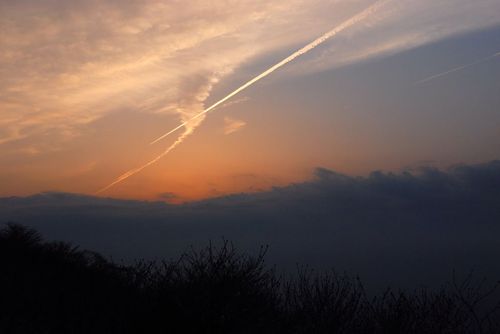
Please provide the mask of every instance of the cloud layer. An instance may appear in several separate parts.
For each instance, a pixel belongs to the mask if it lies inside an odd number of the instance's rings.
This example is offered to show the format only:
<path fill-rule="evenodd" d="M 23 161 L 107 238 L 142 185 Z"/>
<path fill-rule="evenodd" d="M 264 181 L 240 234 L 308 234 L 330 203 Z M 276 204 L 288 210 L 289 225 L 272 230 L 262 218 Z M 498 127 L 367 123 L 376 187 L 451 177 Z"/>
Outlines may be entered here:
<path fill-rule="evenodd" d="M 455 167 L 445 171 L 429 168 L 399 173 L 373 172 L 369 177 L 351 177 L 318 167 L 312 180 L 263 192 L 228 196 L 182 205 L 174 205 L 157 202 L 126 201 L 60 193 L 46 193 L 24 198 L 0 198 L 0 214 L 3 221 L 12 220 L 34 226 L 50 238 L 69 240 L 119 258 L 175 256 L 190 245 L 197 246 L 225 237 L 235 241 L 238 246 L 252 251 L 261 244 L 271 245 L 270 260 L 283 268 L 293 268 L 297 262 L 323 268 L 332 266 L 368 277 L 381 284 L 393 283 L 402 285 L 438 282 L 449 278 L 453 269 L 463 272 L 473 269 L 494 279 L 500 277 L 497 262 L 500 252 L 498 237 L 500 230 L 500 161 L 495 161 L 487 164 Z"/>
<path fill-rule="evenodd" d="M 306 6 L 298 0 L 291 1 L 289 7 L 265 1 L 219 1 L 215 3 L 198 0 L 193 0 L 188 3 L 176 1 L 153 1 L 135 0 L 124 3 L 120 1 L 103 2 L 97 1 L 45 1 L 1 2 L 0 26 L 2 30 L 0 60 L 2 83 L 0 87 L 1 126 L 0 143 L 17 140 L 48 131 L 53 131 L 66 136 L 74 134 L 75 126 L 93 121 L 108 113 L 125 107 L 147 112 L 178 114 L 181 120 L 186 120 L 203 108 L 203 103 L 216 83 L 249 58 L 290 43 L 292 39 L 286 36 L 289 31 L 282 19 L 271 20 L 275 16 L 285 15 L 291 19 L 296 18 Z M 295 28 L 295 37 L 307 35 Z M 268 35 L 261 41 L 264 31 Z M 198 123 L 191 123 L 189 127 L 195 127 Z"/>
<path fill-rule="evenodd" d="M 123 108 L 146 112 L 176 114 L 183 122 L 202 110 L 205 102 L 216 84 L 253 60 L 272 57 L 273 53 L 302 43 L 323 33 L 374 2 L 369 0 L 306 1 L 300 0 L 287 1 L 286 5 L 275 1 L 216 1 L 192 0 L 188 2 L 135 0 L 124 3 L 120 1 L 62 1 L 54 0 L 32 1 L 1 2 L 0 27 L 4 33 L 0 37 L 0 74 L 3 79 L 0 85 L 0 144 L 48 133 L 54 133 L 65 138 L 77 135 L 79 125 L 86 124 Z M 332 43 L 293 71 L 316 71 L 425 44 L 451 35 L 500 24 L 499 3 L 493 0 L 467 1 L 414 1 L 390 1 L 377 14 L 345 32 L 344 37 Z M 189 124 L 185 134 L 189 134 L 204 118 Z"/>

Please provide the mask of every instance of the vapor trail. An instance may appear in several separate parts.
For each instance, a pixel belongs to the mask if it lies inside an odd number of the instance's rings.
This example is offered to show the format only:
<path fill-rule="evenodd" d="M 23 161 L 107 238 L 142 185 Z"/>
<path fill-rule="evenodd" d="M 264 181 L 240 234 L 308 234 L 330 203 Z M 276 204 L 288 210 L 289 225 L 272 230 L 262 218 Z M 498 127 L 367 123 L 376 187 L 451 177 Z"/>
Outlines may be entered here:
<path fill-rule="evenodd" d="M 469 67 L 483 63 L 491 60 L 499 56 L 500 56 L 500 52 L 498 52 L 494 54 L 485 58 L 475 61 L 471 63 L 460 66 L 452 69 L 426 78 L 415 82 L 415 85 L 419 85 L 430 81 L 435 79 L 455 72 L 460 71 Z"/>
<path fill-rule="evenodd" d="M 159 141 L 188 124 L 194 120 L 209 112 L 258 81 L 298 57 L 308 52 L 340 32 L 366 18 L 372 14 L 385 2 L 390 0 L 379 0 L 361 12 L 321 36 L 268 69 L 252 79 L 228 95 L 196 115 L 150 143 L 153 144 Z M 185 139 L 193 130 L 188 128 L 176 141 L 157 157 L 140 167 L 131 170 L 123 174 L 110 184 L 96 192 L 96 194 L 102 193 L 117 184 L 132 176 L 155 163 L 165 156 Z"/>
<path fill-rule="evenodd" d="M 140 167 L 131 170 L 123 174 L 110 184 L 103 188 L 97 191 L 95 194 L 101 193 L 107 190 L 117 184 L 121 182 L 148 167 L 158 161 L 166 155 L 178 145 L 189 135 L 191 131 L 186 131 L 170 146 L 162 153 L 158 156 L 152 160 Z"/>
<path fill-rule="evenodd" d="M 364 19 L 373 13 L 382 3 L 388 0 L 379 0 L 369 7 L 318 38 L 297 51 L 244 84 L 220 100 L 188 120 L 182 123 L 178 126 L 154 140 L 149 144 L 153 144 L 161 140 L 185 126 L 191 121 L 198 118 L 214 109 L 218 106 L 265 77 L 281 67 L 313 49 L 335 35 L 349 27 Z"/>

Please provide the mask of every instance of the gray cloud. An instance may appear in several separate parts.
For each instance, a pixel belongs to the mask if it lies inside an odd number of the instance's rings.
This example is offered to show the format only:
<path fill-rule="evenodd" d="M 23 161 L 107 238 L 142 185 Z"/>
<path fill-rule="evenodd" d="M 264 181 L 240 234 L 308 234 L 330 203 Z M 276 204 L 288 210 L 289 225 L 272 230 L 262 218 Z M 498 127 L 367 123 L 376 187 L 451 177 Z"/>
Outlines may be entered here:
<path fill-rule="evenodd" d="M 0 214 L 3 221 L 16 221 L 36 227 L 49 238 L 69 240 L 119 259 L 129 260 L 138 257 L 174 257 L 191 244 L 196 246 L 225 237 L 235 241 L 238 246 L 251 251 L 262 244 L 270 244 L 269 260 L 284 269 L 293 268 L 296 262 L 323 268 L 334 266 L 341 270 L 357 273 L 377 284 L 411 285 L 417 283 L 430 284 L 449 278 L 454 268 L 462 272 L 474 268 L 481 274 L 499 278 L 500 272 L 497 263 L 500 253 L 500 161 L 494 161 L 486 164 L 457 166 L 445 171 L 432 168 L 422 168 L 417 172 L 386 173 L 374 172 L 366 177 L 351 177 L 318 167 L 312 180 L 253 194 L 243 193 L 180 205 L 172 205 L 161 202 L 127 201 L 61 193 L 45 193 L 23 198 L 13 197 L 0 199 Z"/>

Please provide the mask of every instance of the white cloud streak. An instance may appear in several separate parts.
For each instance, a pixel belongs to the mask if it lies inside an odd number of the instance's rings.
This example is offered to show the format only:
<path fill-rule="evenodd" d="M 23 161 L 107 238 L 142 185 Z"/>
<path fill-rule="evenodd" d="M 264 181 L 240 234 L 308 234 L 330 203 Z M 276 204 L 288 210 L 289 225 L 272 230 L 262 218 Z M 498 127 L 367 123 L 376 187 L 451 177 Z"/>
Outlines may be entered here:
<path fill-rule="evenodd" d="M 241 120 L 234 119 L 229 117 L 225 117 L 224 120 L 224 134 L 227 135 L 231 134 L 240 130 L 245 126 L 246 126 L 246 122 Z"/>
<path fill-rule="evenodd" d="M 470 67 L 484 63 L 490 61 L 499 56 L 500 56 L 500 52 L 499 52 L 492 55 L 473 62 L 468 64 L 463 65 L 440 73 L 436 74 L 415 82 L 415 85 L 420 85 L 431 81 L 436 79 L 456 72 L 461 71 Z"/>
<path fill-rule="evenodd" d="M 496 0 L 439 0 L 399 0 L 386 3 L 377 15 L 371 16 L 362 23 L 345 33 L 342 38 L 337 39 L 329 43 L 328 47 L 315 57 L 309 59 L 288 70 L 288 74 L 299 75 L 310 74 L 344 66 L 363 61 L 391 55 L 455 36 L 500 25 L 500 2 Z"/>
<path fill-rule="evenodd" d="M 155 158 L 147 163 L 137 168 L 131 170 L 125 173 L 120 176 L 114 181 L 105 187 L 97 191 L 95 194 L 99 194 L 109 189 L 119 183 L 136 174 L 140 172 L 144 169 L 156 163 L 165 156 L 183 141 L 191 132 L 187 129 L 182 135 L 178 137 L 176 141 L 171 145 L 163 152 Z"/>

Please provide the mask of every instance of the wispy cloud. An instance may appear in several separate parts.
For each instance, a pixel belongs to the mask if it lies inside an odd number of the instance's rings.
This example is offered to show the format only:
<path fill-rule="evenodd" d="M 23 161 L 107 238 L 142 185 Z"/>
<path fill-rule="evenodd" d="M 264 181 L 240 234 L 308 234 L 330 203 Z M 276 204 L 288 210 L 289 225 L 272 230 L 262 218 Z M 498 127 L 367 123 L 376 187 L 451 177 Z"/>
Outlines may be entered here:
<path fill-rule="evenodd" d="M 235 99 L 227 102 L 220 106 L 220 108 L 224 108 L 235 105 L 240 104 L 246 102 L 250 100 L 250 98 L 246 96 L 242 97 L 238 99 Z"/>
<path fill-rule="evenodd" d="M 94 121 L 114 111 L 124 108 L 145 112 L 175 114 L 182 120 L 192 112 L 193 106 L 204 103 L 214 83 L 235 70 L 238 66 L 252 57 L 292 42 L 293 38 L 287 36 L 286 21 L 269 19 L 286 13 L 291 18 L 299 16 L 305 7 L 303 1 L 291 0 L 288 10 L 285 5 L 263 1 L 219 1 L 215 3 L 199 0 L 190 0 L 188 4 L 175 1 L 155 1 L 135 0 L 125 3 L 118 1 L 104 2 L 96 1 L 31 1 L 0 3 L 0 28 L 3 32 L 0 37 L 0 74 L 2 78 L 0 85 L 0 124 L 3 130 L 0 134 L 0 143 L 6 143 L 55 130 L 61 135 L 77 131 L 76 126 Z M 249 43 L 260 40 L 265 30 L 272 31 L 265 40 L 248 48 Z M 297 31 L 294 37 L 308 35 Z"/>
<path fill-rule="evenodd" d="M 140 172 L 144 169 L 154 164 L 169 153 L 176 147 L 182 143 L 186 137 L 190 135 L 203 120 L 208 112 L 213 110 L 246 89 L 297 58 L 307 53 L 343 31 L 373 15 L 382 4 L 389 0 L 377 0 L 376 2 L 357 14 L 349 18 L 299 49 L 266 70 L 256 76 L 221 99 L 205 109 L 199 110 L 192 110 L 195 112 L 186 118 L 182 123 L 173 129 L 154 140 L 151 144 L 154 144 L 180 129 L 184 128 L 184 131 L 171 146 L 158 156 L 140 167 L 130 170 L 119 177 L 109 185 L 96 192 L 98 194 L 107 190 L 115 185 Z"/>
<path fill-rule="evenodd" d="M 205 109 L 208 100 L 215 100 L 229 92 L 220 90 L 213 97 L 214 88 L 229 81 L 236 87 L 252 74 L 258 73 L 289 50 L 294 50 L 374 3 L 374 0 L 290 0 L 285 2 L 260 0 L 188 0 L 184 1 L 160 0 L 101 1 L 95 0 L 25 0 L 0 2 L 0 136 L 2 152 L 15 152 L 20 155 L 40 155 L 56 146 L 68 145 L 69 138 L 77 138 L 81 130 L 91 123 L 122 110 L 163 115 L 185 122 Z M 284 71 L 296 75 L 329 69 L 351 63 L 398 52 L 455 35 L 500 24 L 500 5 L 497 0 L 420 0 L 391 0 L 374 15 L 344 31 L 341 38 L 330 41 Z M 187 123 L 180 140 L 187 137 L 204 119 L 200 117 Z M 143 157 L 138 155 L 135 164 L 140 164 Z"/>
<path fill-rule="evenodd" d="M 236 132 L 240 130 L 245 126 L 246 126 L 246 122 L 241 120 L 234 119 L 229 117 L 225 117 L 224 120 L 224 134 L 227 135 Z"/>
<path fill-rule="evenodd" d="M 0 3 L 0 77 L 0 145 L 52 131 L 62 136 L 75 135 L 78 125 L 87 124 L 121 108 L 145 112 L 174 114 L 184 121 L 193 105 L 204 103 L 215 80 L 223 80 L 243 64 L 316 36 L 374 2 L 370 0 L 339 0 L 333 1 L 311 0 L 291 0 L 284 3 L 259 0 L 223 1 L 190 0 L 186 2 L 133 0 L 125 3 L 118 1 L 44 1 L 27 0 Z M 500 24 L 500 6 L 497 0 L 463 0 L 423 1 L 402 0 L 392 1 L 374 16 L 353 28 L 343 38 L 333 42 L 317 56 L 311 57 L 288 71 L 298 73 L 316 71 L 410 48 L 460 33 Z"/>
<path fill-rule="evenodd" d="M 287 71 L 299 75 L 339 67 L 365 60 L 394 54 L 461 34 L 500 25 L 500 3 L 495 0 L 480 0 L 476 1 L 462 0 L 444 0 L 440 1 L 428 0 L 400 0 L 387 2 L 376 16 L 372 16 L 344 34 L 344 38 L 331 41 L 319 56 L 310 58 Z"/>

